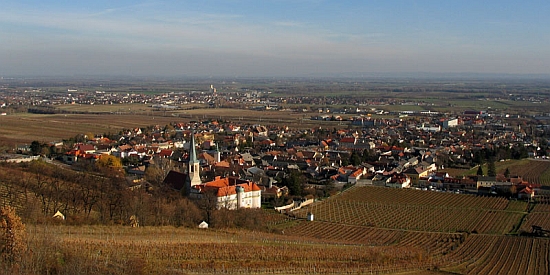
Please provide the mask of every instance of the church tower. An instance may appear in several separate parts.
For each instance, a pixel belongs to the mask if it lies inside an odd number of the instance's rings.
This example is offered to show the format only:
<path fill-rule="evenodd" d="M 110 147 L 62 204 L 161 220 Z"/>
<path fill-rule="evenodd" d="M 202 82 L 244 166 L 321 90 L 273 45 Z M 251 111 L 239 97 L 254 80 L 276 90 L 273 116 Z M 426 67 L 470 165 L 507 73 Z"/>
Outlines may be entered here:
<path fill-rule="evenodd" d="M 191 133 L 191 140 L 189 152 L 189 163 L 188 170 L 189 176 L 191 180 L 191 187 L 193 186 L 202 184 L 200 177 L 200 164 L 197 158 L 196 149 L 194 130 Z"/>

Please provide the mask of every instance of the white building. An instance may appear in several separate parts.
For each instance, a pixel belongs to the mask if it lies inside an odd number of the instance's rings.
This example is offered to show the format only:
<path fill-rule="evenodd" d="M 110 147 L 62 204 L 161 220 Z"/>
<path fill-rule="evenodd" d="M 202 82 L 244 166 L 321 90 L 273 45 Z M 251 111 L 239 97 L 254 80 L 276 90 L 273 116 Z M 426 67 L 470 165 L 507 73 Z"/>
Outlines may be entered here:
<path fill-rule="evenodd" d="M 191 190 L 190 197 L 194 198 L 203 199 L 206 195 L 211 194 L 217 196 L 217 209 L 226 208 L 230 210 L 241 208 L 261 208 L 261 190 L 259 186 L 253 182 L 237 179 L 239 178 L 226 178 L 216 177 L 215 181 L 208 182 L 204 184 L 196 185 L 192 186 Z"/>
<path fill-rule="evenodd" d="M 447 128 L 454 127 L 458 126 L 459 120 L 456 118 L 452 119 L 449 119 L 444 121 L 443 124 L 443 128 Z"/>
<path fill-rule="evenodd" d="M 437 132 L 441 131 L 441 126 L 437 125 L 433 126 L 427 125 L 423 123 L 420 127 L 417 127 L 417 130 L 421 130 L 427 132 Z"/>

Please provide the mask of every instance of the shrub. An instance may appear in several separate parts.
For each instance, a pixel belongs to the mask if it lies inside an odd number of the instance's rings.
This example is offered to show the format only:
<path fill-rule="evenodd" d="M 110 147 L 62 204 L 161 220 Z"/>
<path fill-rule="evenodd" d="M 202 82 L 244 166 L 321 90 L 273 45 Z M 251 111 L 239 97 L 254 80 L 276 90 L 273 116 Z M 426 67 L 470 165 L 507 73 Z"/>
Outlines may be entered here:
<path fill-rule="evenodd" d="M 0 249 L 0 253 L 3 263 L 9 266 L 12 266 L 20 263 L 26 250 L 26 234 L 25 227 L 20 218 L 15 212 L 14 208 L 8 206 L 0 209 Z"/>

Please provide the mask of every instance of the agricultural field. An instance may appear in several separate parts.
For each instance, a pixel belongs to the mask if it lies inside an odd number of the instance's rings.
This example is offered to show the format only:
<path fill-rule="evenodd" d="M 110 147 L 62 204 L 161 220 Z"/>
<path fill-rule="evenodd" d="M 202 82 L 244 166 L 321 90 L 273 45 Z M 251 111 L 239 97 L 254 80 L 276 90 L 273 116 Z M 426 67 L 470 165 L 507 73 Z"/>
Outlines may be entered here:
<path fill-rule="evenodd" d="M 511 176 L 520 176 L 524 180 L 536 184 L 540 184 L 543 186 L 550 186 L 550 160 L 536 159 L 523 159 L 519 160 L 510 160 L 495 162 L 496 173 L 503 174 L 508 167 Z M 452 177 L 459 177 L 467 175 L 475 175 L 477 171 L 477 168 L 469 169 L 450 169 L 448 168 L 442 171 L 447 173 Z M 487 171 L 487 166 L 486 164 L 482 166 L 483 171 Z"/>
<path fill-rule="evenodd" d="M 550 230 L 550 204 L 546 201 L 541 202 L 537 202 L 534 206 L 530 212 L 525 218 L 520 229 L 524 232 L 531 232 L 533 226 L 537 226 L 541 227 L 546 230 Z"/>
<path fill-rule="evenodd" d="M 308 128 L 321 125 L 331 128 L 340 127 L 339 122 L 333 121 L 313 121 L 301 114 L 294 114 L 290 112 L 269 112 L 235 109 L 203 109 L 168 111 L 149 110 L 142 112 L 131 113 L 125 112 L 117 113 L 116 109 L 110 109 L 103 106 L 97 113 L 83 114 L 45 114 L 15 113 L 0 117 L 0 143 L 9 146 L 27 143 L 34 141 L 44 142 L 59 141 L 73 137 L 78 134 L 93 133 L 117 133 L 122 130 L 138 127 L 145 127 L 153 125 L 164 125 L 175 122 L 199 121 L 213 119 L 221 119 L 240 123 L 265 124 L 274 124 L 278 123 L 295 128 Z M 75 109 L 74 111 L 82 111 L 82 109 Z"/>
<path fill-rule="evenodd" d="M 50 114 L 52 115 L 40 114 L 19 113 L 0 117 L 0 141 L 6 144 L 18 144 L 29 143 L 35 140 L 42 142 L 58 141 L 73 137 L 78 134 L 93 133 L 117 133 L 123 129 L 129 129 L 135 127 L 144 127 L 157 124 L 164 125 L 174 121 L 174 117 L 123 115 L 79 114 L 63 115 L 65 114 Z"/>
<path fill-rule="evenodd" d="M 521 160 L 518 166 L 514 164 L 507 166 L 509 170 L 511 175 L 519 175 L 525 180 L 531 183 L 540 184 L 543 186 L 550 186 L 550 160 L 534 160 Z M 500 170 L 497 166 L 497 173 L 503 173 L 506 168 Z"/>
<path fill-rule="evenodd" d="M 427 253 L 429 251 L 430 257 L 440 256 L 449 252 L 452 248 L 461 244 L 464 240 L 467 234 L 463 233 L 445 233 L 423 232 L 388 229 L 381 229 L 363 226 L 347 225 L 319 221 L 307 222 L 302 221 L 296 225 L 284 231 L 284 235 L 295 235 L 310 238 L 315 238 L 331 242 L 337 242 L 351 244 L 361 244 L 373 246 L 387 246 L 391 245 L 414 246 L 425 248 Z"/>
<path fill-rule="evenodd" d="M 212 274 L 228 273 L 233 274 L 370 274 L 445 274 L 449 272 L 456 274 L 548 274 L 550 255 L 550 239 L 458 233 L 434 233 L 377 229 L 355 226 L 343 226 L 329 223 L 300 221 L 295 227 L 280 234 L 234 230 L 220 230 L 166 227 L 78 226 L 32 225 L 27 228 L 30 239 L 31 257 L 40 258 L 40 262 L 28 266 L 23 263 L 22 268 L 46 273 L 59 272 L 78 274 Z"/>
<path fill-rule="evenodd" d="M 550 271 L 550 239 L 544 238 L 516 237 L 504 236 L 470 235 L 462 245 L 445 257 L 447 267 L 441 268 L 440 270 L 451 272 L 455 274 L 546 274 Z"/>
<path fill-rule="evenodd" d="M 369 246 L 358 243 L 354 244 L 334 243 L 312 238 L 259 232 L 161 227 L 83 226 L 76 227 L 66 226 L 45 226 L 41 225 L 28 227 L 33 252 L 30 256 L 42 260 L 31 266 L 22 265 L 23 270 L 28 267 L 32 271 L 43 274 L 59 272 L 77 274 L 216 274 L 224 273 L 237 274 L 340 274 L 344 273 L 355 274 L 367 272 L 380 273 L 389 273 L 415 271 L 409 274 L 433 274 L 415 272 L 429 269 L 431 264 L 424 248 L 406 245 L 396 246 Z"/>
<path fill-rule="evenodd" d="M 410 230 L 436 232 L 470 232 L 490 234 L 505 234 L 513 232 L 527 212 L 506 210 L 509 204 L 507 199 L 500 197 L 478 197 L 473 195 L 442 193 L 416 190 L 392 189 L 381 187 L 353 187 L 352 191 L 345 192 L 341 195 L 312 205 L 297 211 L 295 215 L 300 218 L 306 218 L 307 213 L 312 213 L 316 220 L 342 224 L 366 226 L 378 228 Z"/>
<path fill-rule="evenodd" d="M 525 237 L 502 236 L 478 234 L 454 233 L 437 233 L 381 229 L 359 226 L 350 226 L 321 222 L 303 222 L 284 233 L 335 241 L 362 243 L 372 245 L 384 245 L 392 247 L 417 247 L 425 251 L 424 255 L 432 268 L 455 274 L 547 274 L 550 260 L 550 239 Z"/>
<path fill-rule="evenodd" d="M 70 104 L 56 105 L 55 108 L 61 110 L 71 112 L 81 112 L 104 113 L 150 113 L 153 109 L 151 105 L 141 104 L 134 104 L 128 103 L 126 104 Z"/>
<path fill-rule="evenodd" d="M 550 238 L 518 236 L 517 233 L 531 233 L 531 225 L 538 225 L 545 229 L 550 228 L 550 204 L 537 202 L 530 207 L 526 202 L 494 197 L 478 197 L 470 195 L 441 193 L 436 192 L 375 187 L 352 187 L 338 196 L 319 202 L 300 210 L 295 216 L 305 218 L 306 213 L 313 213 L 315 221 L 309 222 L 303 221 L 284 230 L 285 234 L 321 239 L 332 242 L 357 243 L 373 246 L 416 247 L 425 251 L 431 266 L 441 271 L 457 274 L 548 274 L 550 266 Z"/>

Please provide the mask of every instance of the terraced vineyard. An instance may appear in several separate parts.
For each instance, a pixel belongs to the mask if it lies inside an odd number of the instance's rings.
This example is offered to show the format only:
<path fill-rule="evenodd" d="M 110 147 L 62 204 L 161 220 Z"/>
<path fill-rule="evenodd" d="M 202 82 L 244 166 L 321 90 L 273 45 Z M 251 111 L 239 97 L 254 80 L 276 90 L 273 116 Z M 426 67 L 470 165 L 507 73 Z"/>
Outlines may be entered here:
<path fill-rule="evenodd" d="M 449 254 L 445 259 L 448 265 L 452 266 L 442 269 L 460 274 L 545 274 L 549 274 L 550 254 L 550 239 L 524 237 L 471 235 L 460 247 Z M 460 263 L 453 266 L 451 262 Z"/>
<path fill-rule="evenodd" d="M 513 204 L 512 209 L 516 211 L 506 210 L 510 202 L 504 198 L 496 197 L 480 197 L 469 195 L 432 192 L 415 190 L 395 189 L 390 189 L 382 187 L 354 187 L 353 189 L 333 198 L 314 204 L 296 212 L 296 216 L 304 219 L 309 211 L 313 214 L 316 220 L 341 224 L 365 226 L 380 228 L 438 232 L 470 232 L 492 234 L 505 234 L 513 231 L 519 224 L 526 212 L 517 211 L 522 205 Z"/>
<path fill-rule="evenodd" d="M 540 202 L 535 205 L 530 213 L 525 217 L 524 221 L 521 226 L 520 230 L 524 232 L 532 232 L 532 226 L 539 226 L 546 230 L 550 230 L 550 203 L 546 202 Z"/>
<path fill-rule="evenodd" d="M 367 186 L 361 187 L 356 186 L 352 191 L 344 193 L 335 199 L 340 200 L 366 202 L 371 203 L 390 204 L 423 205 L 434 207 L 442 207 L 469 208 L 497 210 L 504 210 L 508 205 L 509 201 L 502 197 L 482 197 L 471 195 L 437 192 L 431 192 L 409 189 L 392 189 L 384 187 Z"/>
<path fill-rule="evenodd" d="M 497 173 L 504 174 L 504 173 L 508 167 L 510 175 L 516 175 L 531 183 L 540 184 L 543 186 L 550 186 L 550 160 L 534 159 L 524 159 L 520 160 L 512 160 L 494 163 L 496 164 Z M 453 177 L 459 177 L 465 175 L 475 175 L 477 169 L 448 169 L 443 170 Z M 485 164 L 482 168 L 486 171 L 487 168 Z"/>
<path fill-rule="evenodd" d="M 519 175 L 525 180 L 531 183 L 540 184 L 544 186 L 550 186 L 550 161 L 544 160 L 529 160 L 523 165 L 513 165 L 509 167 L 510 175 Z"/>
<path fill-rule="evenodd" d="M 319 222 L 306 222 L 302 221 L 297 225 L 285 231 L 285 235 L 296 235 L 308 238 L 314 238 L 351 244 L 360 244 L 372 246 L 387 246 L 391 245 L 407 247 L 416 247 L 422 249 L 427 256 L 434 257 L 444 255 L 462 243 L 468 234 L 462 233 L 442 233 L 420 232 L 397 230 L 371 228 L 363 226 L 341 225 L 333 223 Z"/>
<path fill-rule="evenodd" d="M 507 235 L 518 231 L 531 232 L 531 225 L 537 225 L 550 230 L 550 203 L 539 203 L 530 208 L 527 202 L 494 197 L 480 197 L 471 195 L 455 194 L 365 186 L 352 188 L 335 197 L 314 204 L 297 212 L 295 216 L 302 218 L 309 212 L 314 214 L 315 221 L 311 222 L 304 221 L 296 222 L 295 226 L 285 229 L 285 235 L 299 236 L 309 239 L 315 239 L 347 244 L 390 247 L 414 251 L 425 260 L 419 269 L 438 269 L 444 272 L 459 274 L 550 274 L 550 238 Z"/>

